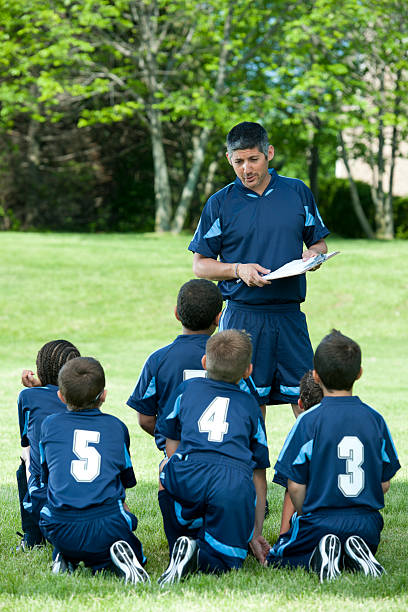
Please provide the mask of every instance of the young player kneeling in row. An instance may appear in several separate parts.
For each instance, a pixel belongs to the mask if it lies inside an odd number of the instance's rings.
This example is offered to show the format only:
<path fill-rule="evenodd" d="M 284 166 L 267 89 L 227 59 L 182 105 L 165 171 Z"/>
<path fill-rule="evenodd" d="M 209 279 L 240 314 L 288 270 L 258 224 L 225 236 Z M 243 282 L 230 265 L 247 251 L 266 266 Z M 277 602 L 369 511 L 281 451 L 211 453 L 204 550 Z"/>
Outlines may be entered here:
<path fill-rule="evenodd" d="M 288 480 L 288 490 L 297 513 L 292 519 L 290 529 L 280 537 L 267 556 L 267 566 L 305 567 L 318 572 L 321 581 L 335 578 L 340 574 L 342 550 L 344 554 L 344 567 L 373 576 L 380 576 L 385 571 L 374 556 L 379 543 L 383 520 L 379 510 L 384 507 L 384 495 L 389 489 L 391 479 L 400 467 L 396 451 L 386 423 L 381 415 L 352 394 L 354 382 L 361 377 L 361 350 L 357 343 L 333 329 L 319 344 L 314 357 L 314 377 L 322 388 L 324 397 L 320 403 L 300 416 L 288 436 L 275 466 L 276 470 Z"/>
<path fill-rule="evenodd" d="M 149 578 L 142 566 L 145 562 L 141 543 L 133 532 L 137 525 L 137 520 L 124 503 L 125 489 L 135 486 L 136 481 L 129 453 L 130 440 L 128 430 L 124 423 L 114 416 L 100 412 L 100 408 L 106 397 L 105 376 L 101 364 L 94 359 L 78 357 L 67 362 L 58 374 L 59 399 L 67 405 L 67 411 L 47 417 L 42 424 L 40 442 L 43 482 L 48 482 L 47 502 L 41 511 L 40 527 L 45 537 L 54 545 L 53 562 L 53 573 L 72 571 L 81 560 L 94 571 L 112 567 L 112 561 L 125 580 L 133 583 L 149 582 Z"/>
<path fill-rule="evenodd" d="M 252 345 L 248 334 L 237 330 L 226 330 L 208 339 L 203 364 L 209 378 L 195 378 L 181 384 L 168 403 L 163 413 L 160 425 L 162 433 L 167 437 L 166 448 L 169 459 L 160 473 L 161 483 L 173 500 L 163 513 L 163 521 L 171 555 L 169 566 L 159 579 L 161 586 L 178 581 L 192 571 L 219 573 L 241 567 L 247 555 L 249 543 L 256 557 L 262 562 L 269 547 L 262 535 L 266 493 L 266 468 L 270 466 L 264 422 L 259 406 L 253 397 L 240 389 L 237 383 L 251 374 Z"/>

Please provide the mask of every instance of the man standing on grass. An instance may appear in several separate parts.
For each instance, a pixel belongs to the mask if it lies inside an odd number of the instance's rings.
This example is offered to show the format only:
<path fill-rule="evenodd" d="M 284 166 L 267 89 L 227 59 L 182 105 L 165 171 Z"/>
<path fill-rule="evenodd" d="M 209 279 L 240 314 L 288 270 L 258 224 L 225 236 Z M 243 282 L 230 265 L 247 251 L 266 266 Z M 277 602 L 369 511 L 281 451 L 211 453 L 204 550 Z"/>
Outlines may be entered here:
<path fill-rule="evenodd" d="M 320 216 L 311 191 L 302 181 L 278 175 L 274 169 L 268 170 L 268 165 L 274 154 L 274 148 L 269 143 L 266 131 L 259 123 L 243 122 L 232 128 L 227 137 L 227 158 L 236 173 L 236 180 L 211 196 L 203 209 L 199 225 L 188 248 L 194 252 L 193 271 L 198 277 L 220 281 L 219 285 L 224 298 L 227 302 L 219 326 L 220 330 L 232 328 L 243 329 L 250 333 L 253 345 L 254 381 L 266 404 L 290 403 L 296 416 L 298 407 L 299 382 L 304 373 L 313 367 L 313 353 L 304 314 L 300 310 L 300 303 L 305 300 L 306 290 L 305 274 L 267 282 L 262 276 L 294 259 L 306 260 L 318 254 L 328 252 L 324 239 L 329 233 Z M 304 243 L 307 248 L 302 254 Z"/>

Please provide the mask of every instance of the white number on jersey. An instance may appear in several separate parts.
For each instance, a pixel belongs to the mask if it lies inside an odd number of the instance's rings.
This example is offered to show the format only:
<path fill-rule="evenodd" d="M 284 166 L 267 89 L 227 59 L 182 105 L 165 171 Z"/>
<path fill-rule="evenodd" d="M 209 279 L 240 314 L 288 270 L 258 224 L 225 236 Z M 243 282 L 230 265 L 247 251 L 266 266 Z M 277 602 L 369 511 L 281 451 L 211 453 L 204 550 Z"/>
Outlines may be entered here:
<path fill-rule="evenodd" d="M 183 381 L 193 378 L 198 377 L 202 377 L 206 378 L 207 376 L 207 371 L 205 370 L 193 370 L 187 369 L 183 371 Z"/>
<path fill-rule="evenodd" d="M 87 445 L 90 443 L 99 443 L 100 437 L 100 432 L 96 431 L 82 430 L 74 430 L 73 447 L 73 451 L 79 460 L 71 460 L 71 473 L 77 482 L 91 482 L 100 474 L 101 457 L 98 451 L 93 447 Z"/>
<path fill-rule="evenodd" d="M 364 487 L 365 474 L 361 466 L 364 460 L 364 447 L 358 437 L 354 436 L 345 436 L 338 445 L 338 458 L 346 460 L 346 474 L 338 474 L 338 487 L 345 497 L 356 497 L 361 493 Z"/>
<path fill-rule="evenodd" d="M 198 421 L 198 426 L 201 433 L 208 433 L 208 440 L 212 442 L 222 442 L 225 435 L 228 431 L 229 424 L 226 421 L 227 413 L 230 399 L 225 397 L 216 397 L 205 410 Z"/>

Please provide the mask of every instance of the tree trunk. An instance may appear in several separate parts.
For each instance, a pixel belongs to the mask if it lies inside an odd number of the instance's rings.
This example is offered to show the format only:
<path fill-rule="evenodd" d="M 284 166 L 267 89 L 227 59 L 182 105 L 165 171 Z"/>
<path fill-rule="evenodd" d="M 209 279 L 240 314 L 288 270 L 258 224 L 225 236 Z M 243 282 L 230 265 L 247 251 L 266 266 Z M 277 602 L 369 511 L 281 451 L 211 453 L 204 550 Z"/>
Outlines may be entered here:
<path fill-rule="evenodd" d="M 343 161 L 345 165 L 348 177 L 352 204 L 357 217 L 366 236 L 370 239 L 374 239 L 375 235 L 362 208 L 357 188 L 351 173 L 349 162 L 342 133 L 339 131 L 339 139 Z"/>
<path fill-rule="evenodd" d="M 169 231 L 170 227 L 172 207 L 171 206 L 171 193 L 166 160 L 163 142 L 162 128 L 159 111 L 151 107 L 149 110 L 148 115 L 152 146 L 154 170 L 155 213 L 155 231 L 160 232 Z"/>
<path fill-rule="evenodd" d="M 308 169 L 309 177 L 309 182 L 310 188 L 315 198 L 316 202 L 318 202 L 319 193 L 318 182 L 318 174 L 320 162 L 319 149 L 319 145 L 321 125 L 320 119 L 317 116 L 311 119 L 314 127 L 313 132 L 313 136 L 311 145 L 309 149 Z"/>

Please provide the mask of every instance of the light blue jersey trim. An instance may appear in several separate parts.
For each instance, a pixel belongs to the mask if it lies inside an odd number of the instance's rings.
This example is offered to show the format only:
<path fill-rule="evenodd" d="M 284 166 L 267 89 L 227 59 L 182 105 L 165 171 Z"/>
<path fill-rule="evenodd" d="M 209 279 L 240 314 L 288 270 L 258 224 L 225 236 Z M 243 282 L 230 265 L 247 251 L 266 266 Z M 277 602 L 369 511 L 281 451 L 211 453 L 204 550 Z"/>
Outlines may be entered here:
<path fill-rule="evenodd" d="M 309 415 L 320 406 L 320 403 L 309 409 L 305 413 L 300 414 L 292 428 L 287 437 L 280 453 L 278 457 L 278 461 L 281 461 L 282 458 L 299 425 L 303 418 Z"/>
<path fill-rule="evenodd" d="M 226 300 L 225 306 L 219 321 L 219 323 L 218 325 L 219 331 L 223 331 L 224 327 L 223 328 L 224 319 L 227 309 L 229 302 L 230 301 Z"/>
<path fill-rule="evenodd" d="M 250 393 L 250 390 L 248 384 L 246 383 L 244 379 L 240 379 L 239 383 L 238 383 L 241 390 L 247 393 Z"/>
<path fill-rule="evenodd" d="M 23 506 L 25 510 L 30 511 L 32 507 L 32 503 L 30 502 L 24 502 L 23 500 Z"/>
<path fill-rule="evenodd" d="M 315 219 L 311 213 L 309 212 L 309 208 L 308 206 L 304 206 L 305 211 L 306 215 L 305 222 L 305 227 L 315 226 Z"/>
<path fill-rule="evenodd" d="M 23 435 L 27 434 L 28 428 L 28 424 L 30 412 L 31 411 L 27 411 L 25 415 L 24 429 L 23 430 L 22 435 Z"/>
<path fill-rule="evenodd" d="M 291 395 L 295 396 L 299 395 L 300 389 L 300 387 L 298 386 L 291 387 L 282 385 L 280 385 L 280 393 L 287 395 Z"/>
<path fill-rule="evenodd" d="M 182 516 L 182 507 L 179 503 L 175 501 L 174 504 L 175 512 L 177 520 L 181 525 L 186 526 L 191 529 L 196 529 L 202 527 L 203 523 L 203 518 L 199 518 L 188 520 L 184 519 Z"/>
<path fill-rule="evenodd" d="M 267 196 L 274 191 L 274 188 L 272 188 L 268 190 L 264 195 L 265 196 Z"/>
<path fill-rule="evenodd" d="M 384 439 L 383 438 L 381 451 L 382 457 L 382 459 L 384 462 L 391 463 L 390 459 L 388 455 L 385 450 L 386 440 Z"/>
<path fill-rule="evenodd" d="M 35 485 L 30 485 L 32 486 L 28 487 L 28 491 L 30 495 L 35 491 L 39 489 L 40 488 Z"/>
<path fill-rule="evenodd" d="M 258 393 L 261 397 L 265 397 L 270 393 L 271 389 L 270 385 L 269 387 L 256 387 L 256 389 Z"/>
<path fill-rule="evenodd" d="M 220 542 L 214 538 L 207 532 L 205 532 L 204 537 L 205 541 L 214 549 L 222 554 L 227 556 L 241 559 L 245 559 L 247 555 L 247 550 L 242 548 L 229 546 L 224 544 Z"/>
<path fill-rule="evenodd" d="M 41 442 L 39 442 L 39 444 L 40 460 L 41 464 L 45 463 L 45 455 L 43 446 Z"/>
<path fill-rule="evenodd" d="M 175 401 L 173 410 L 166 418 L 166 420 L 173 419 L 179 414 L 180 410 L 180 406 L 182 395 L 183 394 L 180 394 Z"/>
<path fill-rule="evenodd" d="M 51 517 L 51 513 L 47 506 L 43 506 L 43 507 L 40 512 L 40 514 L 44 514 L 46 516 Z"/>
<path fill-rule="evenodd" d="M 152 377 L 152 378 L 146 391 L 142 399 L 147 399 L 150 397 L 151 397 L 156 394 L 156 388 L 155 377 Z"/>
<path fill-rule="evenodd" d="M 292 465 L 304 464 L 308 458 L 309 462 L 312 456 L 313 448 L 313 440 L 310 440 L 302 446 L 298 455 L 295 460 L 294 460 Z"/>
<path fill-rule="evenodd" d="M 119 508 L 121 513 L 125 519 L 128 525 L 130 530 L 132 531 L 132 523 L 131 519 L 125 511 L 123 505 L 122 500 L 118 500 L 118 502 Z"/>
<path fill-rule="evenodd" d="M 319 212 L 317 205 L 315 205 L 316 211 L 316 215 L 318 218 L 323 228 L 327 228 L 326 227 Z"/>
<path fill-rule="evenodd" d="M 126 443 L 124 443 L 124 447 L 125 465 L 125 469 L 133 467 L 132 466 L 132 464 L 129 452 L 127 448 Z"/>
<path fill-rule="evenodd" d="M 259 198 L 260 196 L 253 194 L 248 193 L 246 194 L 248 197 L 255 198 Z"/>
<path fill-rule="evenodd" d="M 258 419 L 258 425 L 257 432 L 255 436 L 255 438 L 258 442 L 260 444 L 266 447 L 268 446 L 267 443 L 266 437 L 261 423 L 260 419 Z"/>
<path fill-rule="evenodd" d="M 211 227 L 204 236 L 203 238 L 206 239 L 212 238 L 218 236 L 222 234 L 220 223 L 220 219 L 218 218 L 217 218 Z"/>

